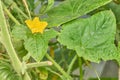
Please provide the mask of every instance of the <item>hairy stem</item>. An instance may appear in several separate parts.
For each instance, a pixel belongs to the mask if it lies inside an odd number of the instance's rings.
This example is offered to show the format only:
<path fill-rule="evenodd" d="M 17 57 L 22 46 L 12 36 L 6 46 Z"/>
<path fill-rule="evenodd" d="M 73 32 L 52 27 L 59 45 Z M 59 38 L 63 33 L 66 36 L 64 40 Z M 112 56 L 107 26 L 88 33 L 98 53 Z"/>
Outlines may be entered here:
<path fill-rule="evenodd" d="M 97 72 L 92 66 L 92 65 L 89 64 L 89 62 L 83 59 L 88 67 L 94 70 L 95 73 L 98 79 L 99 80 L 101 80 Z"/>
<path fill-rule="evenodd" d="M 70 64 L 68 68 L 67 73 L 70 74 L 75 61 L 76 61 L 77 57 L 77 55 L 75 55 Z"/>
<path fill-rule="evenodd" d="M 31 80 L 31 79 L 28 74 L 29 73 L 25 72 L 24 79 L 25 80 Z"/>
<path fill-rule="evenodd" d="M 9 31 L 8 31 L 6 22 L 3 10 L 2 6 L 1 4 L 0 6 L 0 20 L 1 34 L 3 44 L 5 47 L 8 53 L 8 55 L 9 55 L 12 62 L 13 66 L 17 73 L 18 72 L 19 73 L 20 72 L 21 64 L 20 60 L 19 60 L 13 47 L 9 33 Z M 1 3 L 1 2 L 0 0 L 0 5 Z"/>
<path fill-rule="evenodd" d="M 13 3 L 13 7 L 19 12 L 27 19 L 29 18 L 17 5 L 14 1 Z"/>
<path fill-rule="evenodd" d="M 52 65 L 52 62 L 48 61 L 43 61 L 45 62 L 42 62 L 30 63 L 27 64 L 27 68 L 32 68 L 37 67 L 50 66 Z"/>
<path fill-rule="evenodd" d="M 70 76 L 59 66 L 60 65 L 56 63 L 52 58 L 53 57 L 50 57 L 47 53 L 46 56 L 54 65 L 63 75 L 68 79 L 66 80 L 72 80 L 71 76 Z"/>
<path fill-rule="evenodd" d="M 49 68 L 45 68 L 52 73 L 57 75 L 58 76 L 62 79 L 62 76 L 60 74 Z"/>
<path fill-rule="evenodd" d="M 23 0 L 23 2 L 25 6 L 28 13 L 30 20 L 31 18 L 30 9 L 29 11 L 28 5 L 26 1 L 27 0 Z"/>
<path fill-rule="evenodd" d="M 14 20 L 12 21 L 19 25 L 20 24 L 19 21 L 17 21 L 14 17 L 9 11 L 3 3 L 3 7 L 8 16 L 12 19 L 10 20 Z"/>
<path fill-rule="evenodd" d="M 118 74 L 118 80 L 120 80 L 120 67 L 119 65 Z"/>
<path fill-rule="evenodd" d="M 82 65 L 82 61 L 81 57 L 78 57 L 78 61 L 80 73 L 80 80 L 83 80 L 83 74 Z"/>
<path fill-rule="evenodd" d="M 6 20 L 4 14 L 2 5 L 1 0 L 0 1 L 0 21 L 1 35 L 3 44 L 5 47 L 7 51 L 11 61 L 13 67 L 15 71 L 19 74 L 20 74 L 22 69 L 20 68 L 22 68 L 22 64 L 17 55 L 14 49 L 11 41 L 11 37 L 10 37 L 6 22 Z M 25 75 L 25 79 L 23 80 L 31 80 L 28 74 L 27 73 L 26 71 Z"/>

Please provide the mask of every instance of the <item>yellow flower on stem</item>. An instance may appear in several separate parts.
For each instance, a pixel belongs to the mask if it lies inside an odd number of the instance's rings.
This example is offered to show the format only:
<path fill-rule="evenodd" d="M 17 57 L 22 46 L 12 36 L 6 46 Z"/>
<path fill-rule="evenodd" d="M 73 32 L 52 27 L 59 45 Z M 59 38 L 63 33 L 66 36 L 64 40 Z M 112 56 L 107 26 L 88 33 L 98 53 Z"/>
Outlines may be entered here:
<path fill-rule="evenodd" d="M 37 33 L 38 32 L 43 33 L 44 30 L 48 24 L 48 23 L 44 21 L 40 21 L 39 18 L 40 17 L 36 17 L 32 20 L 30 20 L 30 19 L 25 21 L 25 22 L 32 32 L 33 33 Z"/>

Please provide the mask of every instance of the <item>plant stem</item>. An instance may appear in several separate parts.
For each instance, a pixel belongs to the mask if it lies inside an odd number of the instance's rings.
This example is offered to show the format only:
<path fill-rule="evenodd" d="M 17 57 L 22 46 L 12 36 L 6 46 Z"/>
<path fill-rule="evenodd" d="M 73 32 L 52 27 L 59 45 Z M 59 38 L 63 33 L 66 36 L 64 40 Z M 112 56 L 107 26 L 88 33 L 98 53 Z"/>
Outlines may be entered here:
<path fill-rule="evenodd" d="M 17 21 L 14 17 L 9 11 L 3 3 L 3 7 L 5 11 L 8 15 L 16 24 L 20 25 L 19 21 Z"/>
<path fill-rule="evenodd" d="M 46 57 L 50 60 L 59 71 L 68 79 L 66 80 L 72 80 L 71 76 L 68 75 L 59 65 L 60 64 L 57 64 L 46 52 Z"/>
<path fill-rule="evenodd" d="M 97 72 L 88 62 L 89 61 L 87 61 L 83 59 L 87 65 L 88 66 L 92 69 L 93 69 L 98 79 L 99 80 L 101 80 Z"/>
<path fill-rule="evenodd" d="M 18 12 L 22 14 L 22 17 L 23 15 L 26 19 L 30 18 L 22 11 L 24 10 L 21 10 L 13 0 L 10 0 L 6 3 L 10 5 L 11 5 L 12 9 L 16 10 L 16 12 Z M 3 2 L 3 4 L 4 4 L 4 3 Z M 13 4 L 10 4 L 11 3 Z M 6 6 L 6 8 L 7 8 L 7 7 Z"/>
<path fill-rule="evenodd" d="M 23 2 L 25 6 L 28 13 L 30 19 L 31 19 L 31 15 L 27 4 L 26 0 L 23 0 Z"/>
<path fill-rule="evenodd" d="M 119 65 L 118 74 L 118 80 L 120 80 L 120 67 Z"/>
<path fill-rule="evenodd" d="M 83 74 L 82 65 L 82 61 L 81 57 L 78 57 L 78 61 L 80 73 L 80 80 L 83 80 Z"/>
<path fill-rule="evenodd" d="M 54 74 L 58 76 L 62 79 L 62 76 L 60 74 L 49 68 L 46 68 L 47 70 Z"/>
<path fill-rule="evenodd" d="M 7 51 L 11 61 L 13 67 L 15 71 L 19 74 L 20 74 L 22 69 L 20 68 L 22 68 L 22 64 L 19 59 L 13 47 L 9 33 L 6 22 L 4 14 L 2 5 L 1 0 L 0 1 L 0 21 L 1 35 L 3 43 L 3 44 L 5 47 Z M 27 71 L 25 75 L 26 79 L 23 80 L 30 80 L 30 78 L 28 74 L 27 75 Z"/>
<path fill-rule="evenodd" d="M 45 61 L 43 62 L 39 62 L 33 63 L 29 63 L 26 65 L 28 69 L 29 68 L 38 67 L 47 66 L 51 66 L 52 64 L 53 63 L 49 61 Z"/>
<path fill-rule="evenodd" d="M 13 3 L 13 7 L 19 12 L 27 19 L 29 18 L 20 8 L 19 9 L 17 5 L 14 1 Z"/>
<path fill-rule="evenodd" d="M 3 9 L 1 4 L 0 6 L 0 21 L 1 19 L 0 23 L 1 31 L 1 35 L 3 43 L 3 44 L 7 50 L 8 54 L 9 55 L 12 62 L 14 69 L 15 67 L 16 72 L 20 73 L 18 72 L 20 72 L 21 64 L 21 63 L 18 58 L 12 44 L 10 37 L 9 32 L 7 28 L 7 25 L 5 19 Z M 1 3 L 1 1 L 2 0 L 0 0 L 0 5 Z"/>
<path fill-rule="evenodd" d="M 77 55 L 75 55 L 70 64 L 68 68 L 67 73 L 70 74 L 75 61 L 76 61 L 77 57 Z"/>
<path fill-rule="evenodd" d="M 28 74 L 29 73 L 25 72 L 24 79 L 25 80 L 31 80 L 31 79 Z"/>

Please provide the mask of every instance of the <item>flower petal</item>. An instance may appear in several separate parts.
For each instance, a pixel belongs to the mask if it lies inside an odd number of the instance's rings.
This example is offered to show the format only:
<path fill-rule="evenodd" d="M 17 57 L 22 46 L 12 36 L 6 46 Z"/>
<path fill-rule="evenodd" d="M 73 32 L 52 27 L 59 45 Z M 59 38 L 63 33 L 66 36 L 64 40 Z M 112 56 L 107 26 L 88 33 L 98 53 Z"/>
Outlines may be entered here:
<path fill-rule="evenodd" d="M 26 20 L 25 22 L 29 28 L 32 28 L 33 26 L 32 20 Z"/>
<path fill-rule="evenodd" d="M 39 17 L 35 17 L 32 22 L 32 20 L 26 20 L 25 22 L 32 32 L 33 33 L 34 33 L 38 32 L 43 33 L 44 30 L 48 24 L 47 22 L 43 21 L 40 22 Z"/>

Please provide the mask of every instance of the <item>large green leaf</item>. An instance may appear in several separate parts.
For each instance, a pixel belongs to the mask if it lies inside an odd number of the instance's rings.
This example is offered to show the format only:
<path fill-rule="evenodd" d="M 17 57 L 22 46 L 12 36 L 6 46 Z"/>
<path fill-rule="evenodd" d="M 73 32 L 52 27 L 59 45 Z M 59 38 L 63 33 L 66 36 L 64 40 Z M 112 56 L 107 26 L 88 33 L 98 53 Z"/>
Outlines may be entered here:
<path fill-rule="evenodd" d="M 57 32 L 53 30 L 47 30 L 49 31 L 45 31 L 44 34 L 42 34 L 38 33 L 34 34 L 26 40 L 25 39 L 25 44 L 24 44 L 27 51 L 28 49 L 29 54 L 37 61 L 40 61 L 44 56 L 46 52 L 47 54 L 48 43 L 50 39 L 55 37 L 57 34 Z"/>
<path fill-rule="evenodd" d="M 60 34 L 58 39 L 61 44 L 65 45 L 70 49 L 76 50 L 76 51 L 78 55 L 79 56 L 91 61 L 97 62 L 101 60 L 101 59 L 106 60 L 117 59 L 118 56 L 116 48 L 114 44 L 114 40 L 116 31 L 116 21 L 114 16 L 112 12 L 110 11 L 104 11 L 96 14 L 89 18 L 85 19 L 79 19 L 72 21 L 69 23 L 67 23 L 62 26 L 63 28 L 63 29 Z"/>
<path fill-rule="evenodd" d="M 91 0 L 93 1 L 89 0 L 64 0 L 66 1 L 62 2 L 57 6 L 53 8 L 49 11 L 48 11 L 47 15 L 48 13 L 48 17 L 44 20 L 47 20 L 49 24 L 48 27 L 51 27 L 58 26 L 71 20 L 78 18 L 80 16 L 84 15 L 89 12 L 93 10 L 98 8 L 99 7 L 104 5 L 110 2 L 111 1 L 113 0 Z"/>

